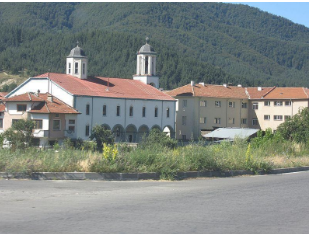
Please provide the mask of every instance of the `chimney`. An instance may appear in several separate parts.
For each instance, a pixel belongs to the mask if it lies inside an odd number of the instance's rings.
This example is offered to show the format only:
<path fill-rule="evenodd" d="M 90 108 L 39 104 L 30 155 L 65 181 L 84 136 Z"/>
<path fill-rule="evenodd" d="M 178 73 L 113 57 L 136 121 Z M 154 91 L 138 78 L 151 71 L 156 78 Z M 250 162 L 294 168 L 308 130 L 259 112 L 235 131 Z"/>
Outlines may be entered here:
<path fill-rule="evenodd" d="M 191 81 L 191 86 L 194 86 L 195 82 L 194 84 L 194 81 Z"/>
<path fill-rule="evenodd" d="M 237 87 L 242 87 L 242 85 L 240 84 L 238 84 Z"/>
<path fill-rule="evenodd" d="M 227 84 L 223 84 L 224 87 L 227 88 Z"/>
<path fill-rule="evenodd" d="M 258 91 L 262 91 L 262 87 L 258 87 Z"/>
<path fill-rule="evenodd" d="M 203 82 L 198 83 L 203 86 L 206 84 Z"/>
<path fill-rule="evenodd" d="M 48 101 L 53 102 L 53 96 L 50 94 L 48 94 L 47 99 Z"/>

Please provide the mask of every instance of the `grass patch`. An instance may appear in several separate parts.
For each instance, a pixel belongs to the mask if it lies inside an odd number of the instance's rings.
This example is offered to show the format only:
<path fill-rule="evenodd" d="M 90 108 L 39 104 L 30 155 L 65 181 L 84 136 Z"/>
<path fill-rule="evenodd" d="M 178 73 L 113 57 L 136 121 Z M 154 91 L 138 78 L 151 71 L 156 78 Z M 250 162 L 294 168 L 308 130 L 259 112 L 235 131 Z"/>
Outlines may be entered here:
<path fill-rule="evenodd" d="M 104 151 L 105 153 L 71 149 L 49 150 L 42 150 L 31 148 L 21 151 L 20 150 L 12 151 L 8 149 L 2 149 L 0 152 L 0 171 L 5 172 L 22 172 L 26 173 L 37 172 L 100 172 L 104 173 L 119 172 L 129 172 L 133 173 L 148 172 L 156 172 L 160 173 L 162 179 L 173 179 L 177 172 L 188 171 L 201 171 L 208 170 L 217 171 L 240 170 L 250 170 L 255 172 L 259 170 L 264 170 L 266 171 L 277 168 L 281 168 L 305 166 L 309 166 L 309 151 L 307 146 L 285 142 L 256 148 L 244 141 L 237 141 L 232 144 L 228 143 L 224 143 L 217 145 L 203 146 L 199 144 L 192 144 L 185 146 L 172 149 L 155 146 L 151 147 L 139 148 L 132 150 L 122 145 L 118 145 L 117 151 Z M 107 152 L 113 153 L 116 157 L 108 157 Z"/>

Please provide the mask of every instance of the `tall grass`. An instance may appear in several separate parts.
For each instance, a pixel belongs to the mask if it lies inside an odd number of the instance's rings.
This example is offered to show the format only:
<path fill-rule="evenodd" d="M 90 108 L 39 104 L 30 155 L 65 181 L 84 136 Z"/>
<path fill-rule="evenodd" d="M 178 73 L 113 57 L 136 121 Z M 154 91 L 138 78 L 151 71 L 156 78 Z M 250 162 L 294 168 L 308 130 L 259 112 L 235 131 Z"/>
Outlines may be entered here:
<path fill-rule="evenodd" d="M 294 144 L 290 142 L 268 143 L 261 147 L 257 147 L 244 141 L 238 139 L 232 144 L 224 142 L 218 145 L 203 146 L 202 144 L 191 144 L 173 149 L 165 148 L 155 145 L 131 150 L 121 145 L 118 146 L 118 150 L 114 149 L 114 151 L 104 150 L 103 153 L 89 151 L 69 149 L 49 150 L 39 150 L 34 148 L 30 148 L 22 151 L 18 150 L 14 151 L 7 149 L 0 150 L 0 171 L 9 172 L 22 172 L 26 173 L 37 172 L 101 172 L 105 173 L 114 172 L 159 172 L 163 178 L 173 178 L 177 172 L 188 171 L 218 170 L 222 171 L 235 170 L 251 170 L 255 172 L 259 170 L 269 170 L 275 168 L 301 166 L 309 166 L 309 151 L 307 146 L 303 145 Z M 113 152 L 114 156 L 112 157 L 107 156 L 107 152 Z"/>

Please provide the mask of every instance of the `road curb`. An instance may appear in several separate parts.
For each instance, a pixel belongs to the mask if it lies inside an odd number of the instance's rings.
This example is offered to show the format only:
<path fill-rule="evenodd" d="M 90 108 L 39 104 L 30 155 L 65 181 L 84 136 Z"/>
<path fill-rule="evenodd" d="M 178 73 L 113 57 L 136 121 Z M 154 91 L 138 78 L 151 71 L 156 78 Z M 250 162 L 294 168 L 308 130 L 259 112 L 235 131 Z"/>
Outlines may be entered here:
<path fill-rule="evenodd" d="M 0 172 L 0 179 L 18 179 L 41 180 L 92 180 L 115 181 L 127 181 L 150 180 L 160 180 L 160 173 L 103 173 L 81 172 L 34 172 L 30 174 L 24 173 L 12 173 Z M 268 174 L 279 174 L 295 172 L 302 171 L 308 171 L 310 167 L 296 167 L 294 168 L 284 168 L 274 169 L 266 172 L 264 171 L 259 171 L 256 173 L 246 170 L 219 171 L 198 171 L 178 172 L 175 177 L 176 180 L 181 180 L 193 178 L 214 177 L 230 177 L 246 175 L 252 175 L 257 174 L 261 175 Z"/>

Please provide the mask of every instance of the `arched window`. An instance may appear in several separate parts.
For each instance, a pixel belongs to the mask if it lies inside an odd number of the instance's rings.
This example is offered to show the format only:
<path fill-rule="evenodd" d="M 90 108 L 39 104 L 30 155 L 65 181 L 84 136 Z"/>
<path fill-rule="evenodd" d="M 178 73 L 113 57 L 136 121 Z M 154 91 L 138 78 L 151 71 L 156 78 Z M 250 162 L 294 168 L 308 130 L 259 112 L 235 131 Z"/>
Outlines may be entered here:
<path fill-rule="evenodd" d="M 78 62 L 75 62 L 75 74 L 78 74 Z"/>
<path fill-rule="evenodd" d="M 106 105 L 103 105 L 103 116 L 106 116 L 106 109 L 107 109 Z"/>
<path fill-rule="evenodd" d="M 89 115 L 90 113 L 90 105 L 88 103 L 86 106 L 86 115 Z"/>
<path fill-rule="evenodd" d="M 170 116 L 170 109 L 168 108 L 167 107 L 166 112 L 167 118 L 171 117 Z"/>
<path fill-rule="evenodd" d="M 130 106 L 129 112 L 129 116 L 133 116 L 133 106 Z"/>
<path fill-rule="evenodd" d="M 146 107 L 143 107 L 142 110 L 142 117 L 146 117 Z"/>
<path fill-rule="evenodd" d="M 158 117 L 158 109 L 159 108 L 155 107 L 155 117 Z"/>
<path fill-rule="evenodd" d="M 145 59 L 145 74 L 148 74 L 148 56 L 146 56 Z"/>

